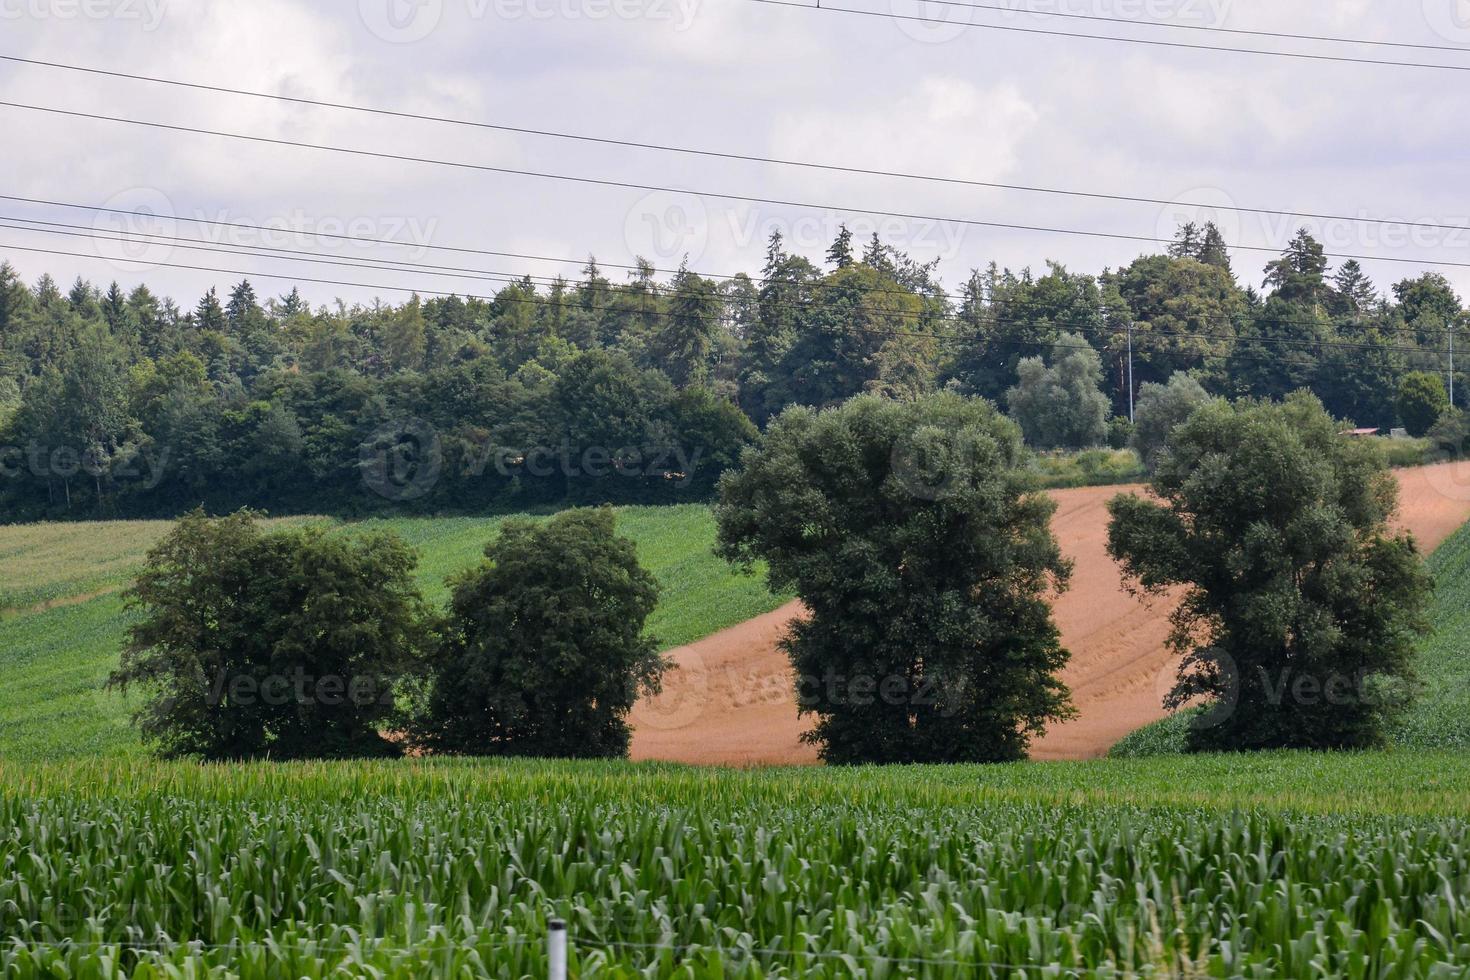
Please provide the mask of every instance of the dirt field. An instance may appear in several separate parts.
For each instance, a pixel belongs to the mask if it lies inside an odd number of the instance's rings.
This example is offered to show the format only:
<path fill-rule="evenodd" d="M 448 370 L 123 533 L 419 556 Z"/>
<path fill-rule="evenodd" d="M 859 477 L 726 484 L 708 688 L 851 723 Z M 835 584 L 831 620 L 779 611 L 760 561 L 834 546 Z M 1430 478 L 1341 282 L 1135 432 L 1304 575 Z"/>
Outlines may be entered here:
<path fill-rule="evenodd" d="M 1073 659 L 1063 673 L 1080 713 L 1076 720 L 1056 726 L 1033 746 L 1033 757 L 1040 759 L 1097 758 L 1129 731 L 1163 716 L 1161 700 L 1173 677 L 1174 660 L 1163 648 L 1170 608 L 1166 601 L 1145 605 L 1122 591 L 1116 566 L 1105 554 L 1107 499 L 1130 488 L 1106 487 L 1052 492 L 1059 505 L 1052 525 L 1064 551 L 1077 562 L 1071 589 L 1056 603 L 1055 615 Z M 679 668 L 666 675 L 663 695 L 640 703 L 633 712 L 633 757 L 705 764 L 762 765 L 816 762 L 815 752 L 798 739 L 806 724 L 796 715 L 789 664 L 777 644 L 787 622 L 802 610 L 796 602 L 671 653 Z M 1470 517 L 1470 462 L 1401 471 L 1401 523 L 1415 534 L 1423 551 L 1430 551 Z"/>

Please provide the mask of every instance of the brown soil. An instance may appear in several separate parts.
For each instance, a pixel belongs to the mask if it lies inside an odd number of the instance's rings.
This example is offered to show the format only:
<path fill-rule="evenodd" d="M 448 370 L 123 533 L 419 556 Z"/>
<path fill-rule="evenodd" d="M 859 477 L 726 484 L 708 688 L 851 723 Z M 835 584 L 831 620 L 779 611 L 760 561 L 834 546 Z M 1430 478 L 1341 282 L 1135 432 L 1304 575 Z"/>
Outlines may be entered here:
<path fill-rule="evenodd" d="M 1036 759 L 1081 759 L 1101 756 L 1121 737 L 1165 714 L 1160 700 L 1172 681 L 1176 660 L 1164 649 L 1170 601 L 1141 602 L 1123 590 L 1115 564 L 1106 556 L 1106 501 L 1129 486 L 1053 491 L 1059 506 L 1052 525 L 1064 551 L 1076 564 L 1071 588 L 1055 604 L 1055 616 L 1072 658 L 1062 676 L 1071 689 L 1080 716 L 1050 729 L 1032 748 Z M 794 603 L 670 653 L 679 668 L 666 674 L 663 695 L 640 702 L 633 711 L 632 757 L 702 764 L 772 765 L 816 762 L 815 750 L 799 741 L 808 724 L 796 715 L 789 662 L 777 645 L 787 623 L 802 610 Z M 1427 553 L 1470 518 L 1470 462 L 1399 471 L 1401 524 L 1411 531 Z"/>

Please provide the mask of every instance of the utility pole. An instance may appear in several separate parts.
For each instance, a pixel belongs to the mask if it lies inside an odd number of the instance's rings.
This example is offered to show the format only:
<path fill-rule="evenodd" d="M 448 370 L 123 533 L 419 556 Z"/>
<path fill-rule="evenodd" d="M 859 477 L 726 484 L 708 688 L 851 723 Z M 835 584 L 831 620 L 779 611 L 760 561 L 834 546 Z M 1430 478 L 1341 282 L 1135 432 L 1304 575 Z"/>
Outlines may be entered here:
<path fill-rule="evenodd" d="M 1134 423 L 1134 387 L 1133 364 L 1133 332 L 1135 324 L 1130 318 L 1127 335 L 1128 379 L 1129 423 Z"/>
<path fill-rule="evenodd" d="M 1455 377 L 1454 376 L 1454 350 L 1455 326 L 1453 322 L 1449 325 L 1449 382 L 1448 386 L 1450 407 L 1453 408 L 1455 403 L 1454 398 Z"/>

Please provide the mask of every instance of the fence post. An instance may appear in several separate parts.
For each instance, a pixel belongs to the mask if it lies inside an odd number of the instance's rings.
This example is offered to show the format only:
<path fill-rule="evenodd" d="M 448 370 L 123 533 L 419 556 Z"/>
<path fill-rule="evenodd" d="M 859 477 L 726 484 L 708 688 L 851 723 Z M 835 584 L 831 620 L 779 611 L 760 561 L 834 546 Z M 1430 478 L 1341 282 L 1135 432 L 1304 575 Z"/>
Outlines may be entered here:
<path fill-rule="evenodd" d="M 567 980 L 567 924 L 563 919 L 553 918 L 548 923 L 547 951 L 549 980 Z"/>

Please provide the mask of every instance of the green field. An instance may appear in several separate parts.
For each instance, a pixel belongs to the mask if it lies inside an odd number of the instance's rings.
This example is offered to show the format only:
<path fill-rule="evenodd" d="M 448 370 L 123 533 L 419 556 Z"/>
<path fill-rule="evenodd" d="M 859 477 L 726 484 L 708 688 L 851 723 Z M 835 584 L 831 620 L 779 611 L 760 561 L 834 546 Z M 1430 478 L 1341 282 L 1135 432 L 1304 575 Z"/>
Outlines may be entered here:
<path fill-rule="evenodd" d="M 0 750 L 0 758 L 25 760 L 140 753 L 142 749 L 128 722 L 130 707 L 121 697 L 101 690 L 107 674 L 116 666 L 130 615 L 120 597 L 149 547 L 169 529 L 168 521 L 0 526 Z M 663 596 L 647 627 L 664 648 L 679 646 L 769 610 L 785 601 L 768 593 L 762 577 L 739 574 L 711 553 L 715 532 L 711 511 L 701 505 L 631 508 L 619 510 L 618 530 L 636 542 L 641 560 L 660 581 Z M 410 518 L 342 525 L 345 530 L 389 528 L 404 537 L 420 554 L 418 581 L 431 602 L 440 603 L 447 597 L 446 578 L 480 560 L 482 548 L 502 518 Z M 325 519 L 296 518 L 287 523 Z"/>
<path fill-rule="evenodd" d="M 1110 976 L 1452 977 L 1470 972 L 1469 760 L 1460 754 L 1346 755 L 1293 755 L 986 767 L 734 771 L 607 763 L 437 761 L 218 767 L 126 761 L 0 766 L 0 903 L 0 972 L 50 976 L 309 976 L 544 975 L 543 924 L 553 914 L 570 921 L 576 976 Z"/>

